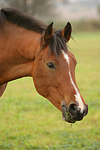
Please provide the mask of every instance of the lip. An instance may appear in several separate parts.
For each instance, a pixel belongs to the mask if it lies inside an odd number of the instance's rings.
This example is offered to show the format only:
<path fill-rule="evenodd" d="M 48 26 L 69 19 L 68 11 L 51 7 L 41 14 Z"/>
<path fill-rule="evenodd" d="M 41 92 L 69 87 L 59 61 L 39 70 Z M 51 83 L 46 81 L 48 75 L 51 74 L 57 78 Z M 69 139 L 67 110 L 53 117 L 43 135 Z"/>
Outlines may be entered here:
<path fill-rule="evenodd" d="M 66 115 L 65 121 L 69 123 L 75 123 L 77 121 L 73 119 L 69 112 L 66 112 L 65 111 Z"/>
<path fill-rule="evenodd" d="M 66 111 L 65 113 L 64 111 L 64 115 L 62 111 L 62 119 L 67 122 L 70 123 L 74 123 L 78 120 L 74 120 L 70 113 Z"/>
<path fill-rule="evenodd" d="M 72 115 L 68 112 L 67 106 L 64 104 L 66 103 L 62 104 L 62 119 L 67 122 L 70 123 L 74 123 L 78 120 L 73 119 Z"/>

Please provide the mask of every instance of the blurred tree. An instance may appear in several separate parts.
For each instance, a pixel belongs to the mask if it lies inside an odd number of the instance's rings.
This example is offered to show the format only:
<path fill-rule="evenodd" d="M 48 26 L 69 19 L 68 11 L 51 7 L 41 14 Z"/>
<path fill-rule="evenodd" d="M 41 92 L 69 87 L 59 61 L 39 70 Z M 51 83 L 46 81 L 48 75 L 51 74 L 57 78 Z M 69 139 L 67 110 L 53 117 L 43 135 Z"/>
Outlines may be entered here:
<path fill-rule="evenodd" d="M 97 6 L 98 13 L 100 16 L 100 5 Z"/>
<path fill-rule="evenodd" d="M 63 3 L 67 4 L 69 0 L 62 0 Z"/>
<path fill-rule="evenodd" d="M 24 11 L 32 15 L 36 15 L 43 16 L 43 15 L 47 16 L 49 14 L 53 13 L 54 5 L 53 0 L 47 1 L 49 0 L 9 0 L 9 3 L 11 7 L 19 8 Z"/>
<path fill-rule="evenodd" d="M 8 5 L 8 1 L 6 0 L 0 0 L 0 8 L 7 7 Z"/>

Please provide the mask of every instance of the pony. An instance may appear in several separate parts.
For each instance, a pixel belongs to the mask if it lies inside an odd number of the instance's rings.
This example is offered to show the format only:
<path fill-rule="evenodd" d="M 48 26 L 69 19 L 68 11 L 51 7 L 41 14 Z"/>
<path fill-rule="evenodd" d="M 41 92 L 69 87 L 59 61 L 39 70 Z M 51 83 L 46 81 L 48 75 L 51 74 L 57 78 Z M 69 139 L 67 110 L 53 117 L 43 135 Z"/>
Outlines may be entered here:
<path fill-rule="evenodd" d="M 72 30 L 71 23 L 67 22 L 66 26 L 61 30 L 53 29 L 53 21 L 47 26 L 41 22 L 34 18 L 18 10 L 11 8 L 4 8 L 0 10 L 0 97 L 1 97 L 6 88 L 8 82 L 24 77 L 28 76 L 33 78 L 34 85 L 38 93 L 47 99 L 56 107 L 62 112 L 62 119 L 70 123 L 74 123 L 83 119 L 83 117 L 87 115 L 88 111 L 88 106 L 85 102 L 82 96 L 76 83 L 75 76 L 75 68 L 77 64 L 77 60 L 76 60 L 74 55 L 69 51 L 66 44 L 70 39 Z"/>

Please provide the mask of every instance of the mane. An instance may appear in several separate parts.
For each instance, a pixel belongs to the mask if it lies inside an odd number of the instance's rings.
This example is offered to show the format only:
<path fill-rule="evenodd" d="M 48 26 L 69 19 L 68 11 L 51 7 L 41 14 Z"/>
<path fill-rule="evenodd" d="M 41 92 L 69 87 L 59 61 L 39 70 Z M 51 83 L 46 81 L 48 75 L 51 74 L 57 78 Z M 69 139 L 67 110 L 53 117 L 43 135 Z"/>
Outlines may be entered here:
<path fill-rule="evenodd" d="M 1 9 L 1 15 L 0 17 L 3 23 L 5 19 L 6 20 L 12 23 L 22 27 L 28 30 L 30 30 L 34 31 L 38 33 L 41 33 L 42 34 L 44 30 L 45 30 L 47 26 L 43 24 L 43 23 L 39 21 L 35 18 L 34 18 L 27 14 L 23 12 L 22 12 L 19 10 L 11 8 L 5 8 Z"/>
<path fill-rule="evenodd" d="M 4 21 L 8 21 L 19 26 L 28 30 L 31 30 L 38 33 L 43 34 L 43 31 L 44 33 L 47 27 L 48 26 L 44 24 L 36 19 L 37 18 L 32 17 L 29 15 L 16 9 L 10 8 L 4 8 L 0 10 L 0 26 L 2 26 L 4 22 Z M 67 49 L 66 44 L 66 40 L 64 38 L 61 34 L 61 30 L 54 30 L 54 34 L 51 39 L 49 43 L 49 49 L 50 53 L 54 53 L 55 55 L 59 55 L 61 52 L 61 50 L 64 50 L 66 53 Z"/>

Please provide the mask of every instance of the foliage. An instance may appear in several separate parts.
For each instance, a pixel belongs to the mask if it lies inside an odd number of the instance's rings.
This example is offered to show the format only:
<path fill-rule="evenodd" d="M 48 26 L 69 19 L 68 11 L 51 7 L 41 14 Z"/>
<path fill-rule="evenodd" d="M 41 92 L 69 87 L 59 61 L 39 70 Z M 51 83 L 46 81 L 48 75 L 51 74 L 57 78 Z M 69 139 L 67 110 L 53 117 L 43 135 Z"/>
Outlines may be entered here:
<path fill-rule="evenodd" d="M 74 30 L 75 31 L 100 31 L 100 19 L 98 20 L 86 20 L 72 21 L 71 23 Z M 56 22 L 55 25 L 55 27 L 59 28 L 63 28 L 66 24 L 66 22 Z"/>
<path fill-rule="evenodd" d="M 100 32 L 87 32 L 81 33 L 73 33 L 73 38 L 74 36 L 75 42 L 71 39 L 68 45 L 71 51 L 75 56 L 78 62 L 76 69 L 76 77 L 78 85 L 82 95 L 89 106 L 89 112 L 87 116 L 83 120 L 72 125 L 61 120 L 61 112 L 54 107 L 49 101 L 38 95 L 34 87 L 30 78 L 26 78 L 10 82 L 6 91 L 3 96 L 0 100 L 0 150 L 80 150 L 100 150 L 100 74 L 99 76 L 100 68 L 100 43 L 99 45 L 100 39 Z"/>
<path fill-rule="evenodd" d="M 97 9 L 98 11 L 99 16 L 100 14 L 100 5 L 98 5 Z"/>
<path fill-rule="evenodd" d="M 53 1 L 51 0 L 52 1 L 44 0 L 40 1 L 42 0 L 10 0 L 10 6 L 12 7 L 19 8 L 23 11 L 27 12 L 28 13 L 35 16 L 36 15 L 42 16 L 46 16 L 51 13 L 52 14 L 53 14 L 52 9 L 54 8 Z"/>

